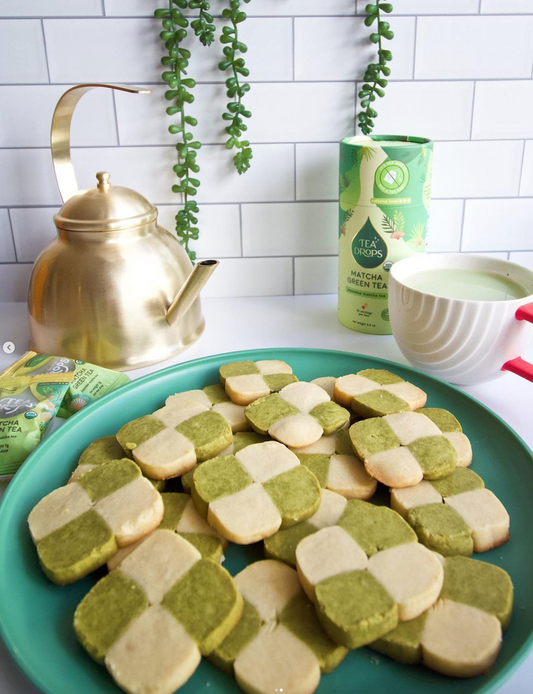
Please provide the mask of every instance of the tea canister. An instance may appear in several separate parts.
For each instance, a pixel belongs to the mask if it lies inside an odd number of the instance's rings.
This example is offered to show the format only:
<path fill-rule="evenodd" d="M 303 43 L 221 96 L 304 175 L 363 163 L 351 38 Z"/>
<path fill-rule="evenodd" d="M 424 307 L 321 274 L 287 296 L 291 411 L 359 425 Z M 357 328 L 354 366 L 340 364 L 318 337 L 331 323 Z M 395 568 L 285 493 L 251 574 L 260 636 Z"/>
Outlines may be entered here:
<path fill-rule="evenodd" d="M 345 326 L 355 331 L 378 334 L 391 334 L 388 307 L 388 285 L 390 268 L 398 260 L 425 251 L 430 202 L 433 156 L 433 141 L 420 137 L 388 135 L 346 137 L 340 142 L 340 173 L 338 319 Z"/>

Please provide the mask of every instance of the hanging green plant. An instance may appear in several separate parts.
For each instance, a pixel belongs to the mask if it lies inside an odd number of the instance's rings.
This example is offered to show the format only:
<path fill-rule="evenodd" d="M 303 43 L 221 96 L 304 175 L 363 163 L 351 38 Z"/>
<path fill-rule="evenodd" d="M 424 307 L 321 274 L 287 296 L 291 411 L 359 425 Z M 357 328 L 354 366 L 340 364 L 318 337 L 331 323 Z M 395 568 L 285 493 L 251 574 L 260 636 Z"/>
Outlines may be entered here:
<path fill-rule="evenodd" d="M 182 45 L 188 34 L 189 21 L 182 11 L 190 8 L 187 0 L 169 0 L 168 7 L 155 10 L 155 17 L 162 19 L 163 31 L 159 34 L 169 54 L 160 60 L 167 69 L 162 73 L 162 80 L 168 84 L 169 88 L 165 93 L 165 98 L 174 103 L 166 109 L 168 115 L 176 117 L 177 122 L 168 127 L 169 132 L 178 136 L 176 147 L 179 162 L 172 167 L 180 182 L 172 186 L 172 191 L 182 195 L 182 206 L 176 214 L 176 233 L 192 262 L 197 255 L 189 246 L 190 241 L 198 239 L 199 231 L 197 225 L 198 203 L 193 199 L 201 182 L 195 176 L 201 170 L 196 161 L 197 151 L 201 148 L 201 144 L 188 129 L 197 126 L 197 119 L 185 113 L 186 105 L 193 103 L 194 97 L 191 91 L 196 85 L 195 79 L 186 77 L 191 52 Z M 195 30 L 201 40 L 209 41 L 211 31 L 208 19 L 204 14 Z M 210 7 L 206 2 L 190 2 L 197 6 Z"/>
<path fill-rule="evenodd" d="M 210 3 L 206 0 L 168 0 L 168 6 L 154 10 L 155 17 L 162 20 L 163 31 L 159 34 L 168 53 L 160 60 L 166 68 L 161 77 L 169 86 L 164 98 L 174 103 L 166 109 L 167 114 L 176 118 L 176 122 L 168 127 L 170 133 L 178 136 L 176 147 L 179 161 L 172 167 L 180 182 L 172 186 L 172 191 L 182 196 L 182 204 L 176 215 L 176 234 L 193 263 L 197 255 L 190 247 L 190 242 L 198 239 L 198 205 L 195 199 L 200 182 L 197 176 L 201 170 L 197 160 L 197 152 L 201 147 L 200 141 L 195 139 L 190 129 L 197 126 L 198 120 L 186 113 L 186 107 L 194 102 L 193 90 L 197 82 L 186 74 L 192 52 L 182 46 L 191 28 L 203 46 L 210 46 L 214 42 L 216 28 L 210 11 Z M 240 0 L 231 0 L 222 15 L 231 22 L 231 26 L 223 26 L 221 38 L 225 59 L 218 64 L 221 71 L 231 70 L 232 74 L 226 81 L 227 95 L 231 100 L 222 116 L 223 120 L 229 124 L 224 128 L 229 137 L 226 142 L 226 148 L 238 150 L 233 159 L 237 171 L 240 175 L 248 170 L 253 155 L 249 141 L 240 139 L 247 128 L 243 118 L 250 118 L 251 114 L 242 103 L 242 99 L 251 86 L 240 78 L 249 76 L 249 71 L 241 54 L 247 53 L 247 46 L 239 40 L 238 27 L 247 17 L 241 9 Z M 183 13 L 187 10 L 198 10 L 198 15 L 190 21 Z M 246 4 L 251 0 L 243 0 Z"/>
<path fill-rule="evenodd" d="M 251 118 L 251 112 L 247 110 L 242 102 L 243 97 L 250 89 L 250 85 L 246 81 L 241 81 L 241 77 L 248 77 L 249 71 L 242 56 L 248 50 L 246 45 L 239 40 L 238 25 L 247 19 L 247 14 L 240 9 L 241 5 L 240 0 L 230 0 L 230 7 L 223 10 L 222 16 L 231 21 L 231 26 L 224 26 L 220 40 L 224 46 L 223 51 L 225 58 L 218 66 L 221 71 L 231 71 L 232 75 L 226 80 L 227 95 L 231 100 L 227 105 L 227 111 L 223 113 L 222 118 L 229 124 L 224 128 L 229 137 L 225 144 L 229 150 L 234 149 L 238 150 L 233 159 L 235 167 L 239 174 L 245 173 L 250 168 L 250 161 L 253 156 L 249 141 L 240 139 L 247 127 L 242 118 Z M 251 0 L 244 0 L 246 4 Z"/>
<path fill-rule="evenodd" d="M 369 27 L 377 20 L 376 31 L 370 34 L 370 41 L 378 46 L 378 62 L 368 64 L 364 76 L 364 82 L 359 93 L 361 110 L 358 115 L 359 127 L 364 135 L 369 135 L 374 127 L 374 120 L 378 114 L 372 105 L 378 97 L 382 98 L 385 94 L 384 90 L 388 83 L 387 79 L 391 72 L 388 64 L 392 59 L 392 51 L 384 49 L 382 43 L 383 39 L 391 40 L 395 37 L 388 22 L 382 19 L 381 12 L 389 14 L 393 11 L 393 5 L 388 2 L 379 2 L 374 4 L 368 4 L 365 9 L 366 14 L 365 25 Z"/>

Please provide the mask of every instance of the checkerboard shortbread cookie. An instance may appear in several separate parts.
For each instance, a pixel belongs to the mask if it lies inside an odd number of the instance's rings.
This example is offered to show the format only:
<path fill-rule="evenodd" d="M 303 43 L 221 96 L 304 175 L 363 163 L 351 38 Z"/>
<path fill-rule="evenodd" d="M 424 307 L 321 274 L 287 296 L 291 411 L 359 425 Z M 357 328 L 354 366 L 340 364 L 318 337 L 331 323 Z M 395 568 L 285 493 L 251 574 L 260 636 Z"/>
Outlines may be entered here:
<path fill-rule="evenodd" d="M 443 576 L 442 565 L 432 552 L 417 542 L 409 527 L 398 514 L 384 507 L 377 507 L 363 501 L 352 500 L 347 502 L 346 508 L 337 525 L 323 528 L 301 540 L 296 549 L 297 570 L 304 590 L 315 605 L 319 619 L 329 637 L 348 648 L 356 648 L 371 642 L 395 628 L 399 621 L 408 621 L 417 617 L 437 600 L 441 589 Z"/>
<path fill-rule="evenodd" d="M 228 542 L 217 533 L 197 511 L 189 494 L 169 492 L 161 494 L 164 506 L 164 515 L 157 529 L 165 529 L 174 531 L 193 545 L 200 553 L 204 559 L 211 559 L 218 562 L 222 560 L 224 550 L 227 546 Z M 135 550 L 137 546 L 146 540 L 151 535 L 147 535 L 133 544 L 118 550 L 115 555 L 108 560 L 107 565 L 109 570 L 116 569 L 126 556 Z"/>
<path fill-rule="evenodd" d="M 275 533 L 281 526 L 286 527 L 306 519 L 316 511 L 320 503 L 320 487 L 316 478 L 306 467 L 301 465 L 296 455 L 278 442 L 272 441 L 248 446 L 235 454 L 212 459 L 198 466 L 193 475 L 192 497 L 198 510 L 223 537 L 239 544 L 250 544 Z"/>
<path fill-rule="evenodd" d="M 221 383 L 232 402 L 241 405 L 247 405 L 257 399 L 278 391 L 287 385 L 298 380 L 294 375 L 290 366 L 281 360 L 263 360 L 258 362 L 246 361 L 229 363 L 220 367 L 219 371 Z"/>
<path fill-rule="evenodd" d="M 98 439 L 91 443 L 84 451 L 80 457 L 77 465 L 68 481 L 73 482 L 77 480 L 83 473 L 88 471 L 97 465 L 114 460 L 120 459 L 124 457 L 124 452 L 117 440 L 115 436 L 107 436 Z M 147 478 L 160 493 L 165 487 L 165 480 L 155 480 Z"/>
<path fill-rule="evenodd" d="M 472 677 L 485 673 L 494 662 L 500 649 L 502 633 L 508 626 L 511 618 L 513 602 L 513 588 L 509 575 L 497 566 L 465 557 L 449 557 L 444 560 L 444 580 L 440 597 L 436 604 L 411 622 L 400 623 L 395 629 L 371 644 L 372 648 L 400 662 L 410 664 L 421 663 L 443 674 L 459 677 Z"/>
<path fill-rule="evenodd" d="M 78 640 L 95 661 L 105 666 L 117 684 L 129 694 L 170 694 L 187 681 L 199 665 L 202 654 L 207 655 L 217 648 L 238 621 L 242 612 L 242 598 L 229 574 L 216 562 L 202 558 L 197 549 L 173 531 L 158 529 L 123 560 L 118 567 L 94 585 L 77 607 L 74 617 L 74 627 Z"/>
<path fill-rule="evenodd" d="M 419 388 L 388 371 L 380 369 L 367 369 L 354 374 L 345 375 L 336 379 L 333 388 L 333 399 L 340 404 L 351 409 L 362 417 L 375 417 L 399 412 L 416 410 L 424 406 L 427 398 L 426 393 Z M 329 382 L 324 381 L 323 385 L 329 386 Z"/>
<path fill-rule="evenodd" d="M 469 468 L 457 468 L 449 477 L 431 482 L 424 480 L 416 486 L 402 489 L 391 489 L 391 506 L 403 516 L 416 532 L 420 542 L 444 555 L 469 555 L 473 552 L 484 552 L 501 545 L 509 539 L 510 519 L 505 507 L 491 491 L 485 488 L 483 480 Z"/>
<path fill-rule="evenodd" d="M 178 398 L 175 402 L 166 405 L 153 413 L 134 420 L 123 426 L 117 434 L 117 439 L 127 455 L 131 456 L 147 476 L 156 479 L 167 479 L 181 475 L 194 467 L 197 463 L 216 456 L 232 442 L 233 437 L 230 425 L 222 415 L 193 400 Z"/>
<path fill-rule="evenodd" d="M 292 448 L 301 448 L 313 444 L 323 436 L 333 434 L 349 422 L 349 412 L 333 402 L 325 391 L 315 384 L 304 382 L 297 382 L 284 387 L 279 393 L 275 393 L 255 401 L 246 408 L 245 415 L 254 430 L 262 434 L 266 434 Z"/>
<path fill-rule="evenodd" d="M 258 443 L 263 443 L 271 440 L 270 437 L 259 434 L 253 431 L 247 431 L 243 432 L 237 432 L 234 436 L 232 443 L 220 453 L 218 457 L 235 454 L 245 447 Z M 180 478 L 184 492 L 191 493 L 194 472 L 196 468 L 196 466 L 184 474 Z"/>
<path fill-rule="evenodd" d="M 271 694 L 275 692 L 297 692 L 301 694 L 311 694 L 319 684 L 321 672 L 330 672 L 341 662 L 347 650 L 331 641 L 324 632 L 317 619 L 314 608 L 303 593 L 296 571 L 277 561 L 266 560 L 251 564 L 238 574 L 234 580 L 244 599 L 244 609 L 241 619 L 221 645 L 211 654 L 210 660 L 226 671 L 234 675 L 241 688 L 250 694 Z"/>
<path fill-rule="evenodd" d="M 139 467 L 131 460 L 123 459 L 101 464 L 80 476 L 78 480 L 55 490 L 43 498 L 30 513 L 28 520 L 31 536 L 36 545 L 40 563 L 46 575 L 55 583 L 64 584 L 78 580 L 104 564 L 118 549 L 134 542 L 155 528 L 161 521 L 164 509 L 161 496 L 141 473 Z"/>
<path fill-rule="evenodd" d="M 350 427 L 350 437 L 356 454 L 363 460 L 368 474 L 389 487 L 408 487 L 418 484 L 423 478 L 433 480 L 442 478 L 451 474 L 457 466 L 467 467 L 472 461 L 472 452 L 469 440 L 462 432 L 459 424 L 451 414 L 445 411 L 432 409 L 418 412 L 404 412 L 367 419 L 357 422 Z"/>
<path fill-rule="evenodd" d="M 344 429 L 335 434 L 323 437 L 313 444 L 304 448 L 293 449 L 301 463 L 310 469 L 316 476 L 322 488 L 330 490 L 346 497 L 367 500 L 371 498 L 377 489 L 377 481 L 368 475 L 361 460 L 355 456 L 348 431 Z"/>

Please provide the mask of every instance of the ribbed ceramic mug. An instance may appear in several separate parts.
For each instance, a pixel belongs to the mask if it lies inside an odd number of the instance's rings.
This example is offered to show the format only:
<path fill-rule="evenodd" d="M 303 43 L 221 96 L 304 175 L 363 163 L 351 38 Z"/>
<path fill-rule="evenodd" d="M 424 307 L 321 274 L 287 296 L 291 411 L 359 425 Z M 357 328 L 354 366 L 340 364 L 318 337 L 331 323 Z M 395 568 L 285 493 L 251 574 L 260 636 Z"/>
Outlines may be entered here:
<path fill-rule="evenodd" d="M 396 262 L 390 270 L 389 293 L 389 309 L 392 332 L 401 351 L 414 366 L 442 379 L 458 385 L 469 385 L 497 378 L 507 369 L 533 382 L 533 366 L 521 358 L 533 337 L 533 327 L 526 324 L 533 321 L 533 271 L 511 262 L 484 256 L 451 253 L 415 256 Z M 436 269 L 471 270 L 499 275 L 513 281 L 524 288 L 524 297 L 496 301 L 449 298 L 435 295 L 409 285 L 413 277 Z"/>

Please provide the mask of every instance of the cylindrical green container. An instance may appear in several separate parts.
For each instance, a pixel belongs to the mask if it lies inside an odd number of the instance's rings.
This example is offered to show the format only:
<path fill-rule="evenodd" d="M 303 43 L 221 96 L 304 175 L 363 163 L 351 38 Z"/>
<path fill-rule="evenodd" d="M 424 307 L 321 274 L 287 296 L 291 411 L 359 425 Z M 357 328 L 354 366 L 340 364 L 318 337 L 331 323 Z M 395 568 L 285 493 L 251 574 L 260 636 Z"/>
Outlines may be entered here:
<path fill-rule="evenodd" d="M 343 139 L 340 144 L 340 218 L 339 241 L 339 289 L 338 318 L 343 325 L 360 332 L 379 334 L 391 334 L 388 310 L 388 274 L 394 262 L 417 253 L 425 252 L 427 225 L 429 213 L 433 156 L 433 142 L 425 137 L 389 136 L 356 136 Z"/>

